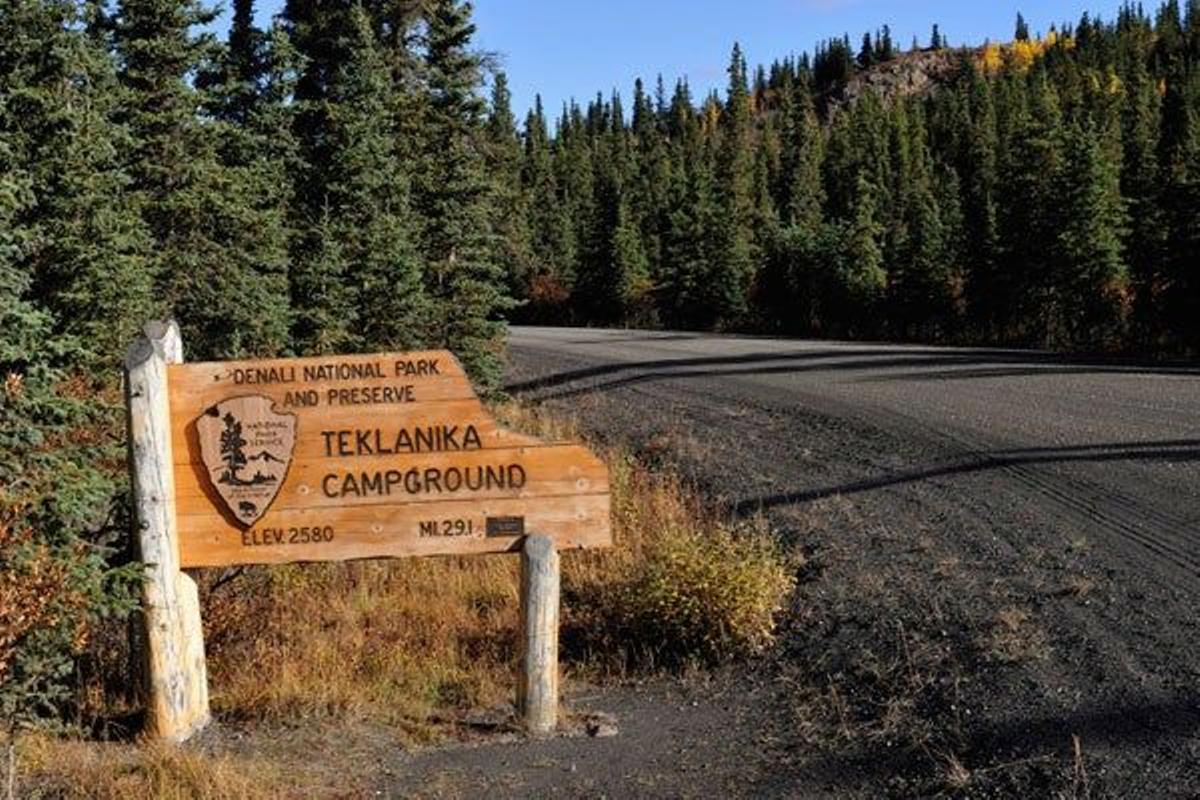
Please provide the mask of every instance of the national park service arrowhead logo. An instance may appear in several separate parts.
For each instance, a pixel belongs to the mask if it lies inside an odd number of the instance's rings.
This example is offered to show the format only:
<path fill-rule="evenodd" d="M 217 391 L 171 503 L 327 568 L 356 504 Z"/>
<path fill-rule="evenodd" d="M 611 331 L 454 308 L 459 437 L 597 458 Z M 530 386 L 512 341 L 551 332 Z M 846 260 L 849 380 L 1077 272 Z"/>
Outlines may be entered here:
<path fill-rule="evenodd" d="M 207 409 L 196 421 L 201 458 L 207 470 L 212 487 L 222 499 L 230 512 L 242 526 L 250 527 L 264 515 L 280 491 L 292 457 L 296 435 L 296 415 L 276 413 L 273 399 L 257 395 L 227 399 Z"/>

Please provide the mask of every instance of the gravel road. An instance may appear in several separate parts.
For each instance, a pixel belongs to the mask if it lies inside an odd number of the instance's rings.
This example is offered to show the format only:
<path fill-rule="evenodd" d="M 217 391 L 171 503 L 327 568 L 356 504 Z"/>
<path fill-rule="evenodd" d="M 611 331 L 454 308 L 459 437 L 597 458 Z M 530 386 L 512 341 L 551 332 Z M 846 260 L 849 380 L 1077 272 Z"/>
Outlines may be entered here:
<path fill-rule="evenodd" d="M 510 393 L 574 413 L 592 433 L 631 444 L 644 460 L 661 459 L 693 478 L 707 494 L 737 514 L 762 513 L 810 558 L 776 654 L 720 681 L 722 690 L 658 687 L 642 694 L 661 699 L 657 705 L 621 689 L 596 702 L 619 709 L 626 724 L 592 769 L 587 744 L 545 744 L 571 771 L 538 779 L 528 764 L 505 775 L 512 794 L 702 796 L 713 786 L 730 796 L 1200 797 L 1200 367 L 1083 360 L 1039 353 L 581 329 L 514 328 L 510 340 Z M 413 767 L 486 771 L 495 754 L 477 753 L 475 759 L 443 754 Z M 688 708 L 695 721 L 655 733 L 646 720 L 668 708 Z M 685 753 L 690 770 L 671 775 L 672 752 Z M 680 691 L 697 693 L 690 704 L 670 704 Z M 536 749 L 510 751 L 524 761 L 540 758 Z"/>
<path fill-rule="evenodd" d="M 849 495 L 894 486 L 934 481 L 950 487 L 957 476 L 991 473 L 996 493 L 1017 492 L 1030 497 L 1023 513 L 1052 523 L 1062 536 L 1083 535 L 1121 561 L 1136 564 L 1145 581 L 1169 583 L 1193 592 L 1200 587 L 1200 367 L 1141 367 L 1076 362 L 1057 357 L 1010 351 L 952 349 L 547 328 L 516 328 L 510 341 L 515 363 L 533 368 L 569 363 L 579 366 L 512 383 L 511 389 L 534 400 L 580 398 L 623 390 L 656 406 L 660 401 L 698 403 L 717 415 L 757 407 L 817 413 L 880 427 L 928 448 L 931 457 L 916 469 L 885 469 L 846 485 L 817 485 L 803 472 L 781 482 L 782 491 L 736 498 L 746 507 L 802 502 L 834 494 Z M 887 464 L 890 454 L 864 440 L 857 458 Z M 997 529 L 1020 521 L 996 519 Z"/>

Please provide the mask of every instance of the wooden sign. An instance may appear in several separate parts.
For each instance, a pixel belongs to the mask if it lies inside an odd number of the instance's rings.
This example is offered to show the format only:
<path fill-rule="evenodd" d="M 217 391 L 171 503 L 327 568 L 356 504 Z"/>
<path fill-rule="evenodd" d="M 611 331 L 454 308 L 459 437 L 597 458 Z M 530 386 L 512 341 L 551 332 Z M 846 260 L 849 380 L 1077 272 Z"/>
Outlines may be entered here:
<path fill-rule="evenodd" d="M 583 447 L 547 443 L 502 429 L 487 415 L 456 359 L 446 351 L 265 361 L 186 364 L 177 324 L 152 322 L 130 347 L 124 364 L 135 545 L 144 570 L 137 640 L 148 738 L 185 741 L 211 719 L 198 588 L 184 567 L 416 555 L 521 551 L 520 660 L 517 711 L 530 734 L 543 735 L 555 729 L 558 705 L 559 549 L 611 545 L 608 474 L 603 464 Z"/>
<path fill-rule="evenodd" d="M 447 351 L 257 361 L 172 364 L 166 367 L 180 566 L 192 567 L 441 554 L 469 554 L 518 550 L 528 532 L 548 536 L 558 550 L 611 545 L 608 475 L 604 464 L 581 446 L 545 443 L 499 427 L 482 406 L 457 360 Z"/>

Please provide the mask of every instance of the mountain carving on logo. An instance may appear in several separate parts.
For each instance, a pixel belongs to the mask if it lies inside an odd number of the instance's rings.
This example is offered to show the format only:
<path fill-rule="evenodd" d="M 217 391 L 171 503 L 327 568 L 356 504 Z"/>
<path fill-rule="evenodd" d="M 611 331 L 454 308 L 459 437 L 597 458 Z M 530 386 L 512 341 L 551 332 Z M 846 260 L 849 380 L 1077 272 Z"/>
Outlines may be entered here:
<path fill-rule="evenodd" d="M 253 525 L 267 512 L 283 485 L 295 446 L 297 420 L 294 414 L 276 412 L 273 399 L 258 394 L 227 399 L 205 410 L 195 421 L 199 442 L 201 459 L 205 466 L 211 486 L 240 525 L 246 527 Z"/>

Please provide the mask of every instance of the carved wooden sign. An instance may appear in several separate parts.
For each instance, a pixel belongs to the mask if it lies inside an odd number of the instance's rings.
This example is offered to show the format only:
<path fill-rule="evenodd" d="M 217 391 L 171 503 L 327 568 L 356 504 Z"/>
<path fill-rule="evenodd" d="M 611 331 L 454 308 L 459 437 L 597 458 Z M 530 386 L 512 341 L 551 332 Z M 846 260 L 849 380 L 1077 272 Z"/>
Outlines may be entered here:
<path fill-rule="evenodd" d="M 581 446 L 545 442 L 500 428 L 481 405 L 457 360 L 447 351 L 260 361 L 171 364 L 167 369 L 175 502 L 181 567 L 419 555 L 500 552 L 518 549 L 527 532 L 550 536 L 559 550 L 611 545 L 608 475 L 604 464 Z"/>

